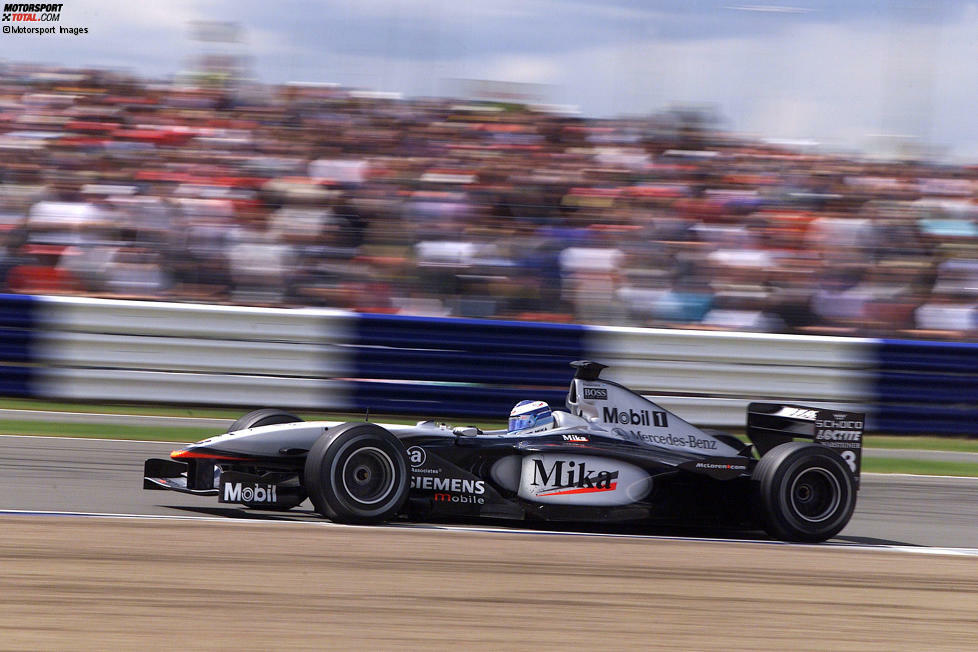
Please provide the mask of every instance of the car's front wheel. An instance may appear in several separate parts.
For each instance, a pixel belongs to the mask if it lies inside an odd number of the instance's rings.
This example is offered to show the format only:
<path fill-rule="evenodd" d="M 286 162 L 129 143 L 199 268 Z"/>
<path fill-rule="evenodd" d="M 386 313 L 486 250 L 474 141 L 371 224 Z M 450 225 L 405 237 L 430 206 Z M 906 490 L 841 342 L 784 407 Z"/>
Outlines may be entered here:
<path fill-rule="evenodd" d="M 819 445 L 801 442 L 790 442 L 774 447 L 759 460 L 752 477 L 754 503 L 768 534 L 776 538 L 789 541 L 820 542 L 835 536 L 848 524 L 856 504 L 856 489 L 854 479 L 845 462 L 836 452 Z"/>
<path fill-rule="evenodd" d="M 307 456 L 304 471 L 304 486 L 317 512 L 335 522 L 359 524 L 371 524 L 384 522 L 394 517 L 401 511 L 408 497 L 410 478 L 405 448 L 401 442 L 384 428 L 372 423 L 347 423 L 330 429 L 317 440 Z"/>
<path fill-rule="evenodd" d="M 299 417 L 287 412 L 272 408 L 262 408 L 248 413 L 239 418 L 230 425 L 226 431 L 228 433 L 250 428 L 279 424 L 298 422 L 303 421 Z"/>

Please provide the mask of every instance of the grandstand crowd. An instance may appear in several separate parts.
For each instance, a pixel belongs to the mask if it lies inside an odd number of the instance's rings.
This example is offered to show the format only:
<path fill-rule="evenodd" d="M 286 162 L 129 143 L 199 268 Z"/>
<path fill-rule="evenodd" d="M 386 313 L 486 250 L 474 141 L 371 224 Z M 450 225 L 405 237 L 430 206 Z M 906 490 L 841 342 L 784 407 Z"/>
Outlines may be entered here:
<path fill-rule="evenodd" d="M 6 65 L 0 74 L 0 291 L 278 306 L 328 306 L 368 312 L 772 332 L 975 339 L 978 334 L 978 168 L 835 155 L 727 134 L 694 111 L 674 110 L 639 119 L 596 120 L 555 112 L 551 107 L 464 99 L 410 99 L 325 85 L 291 84 L 246 93 L 146 81 L 113 72 Z"/>

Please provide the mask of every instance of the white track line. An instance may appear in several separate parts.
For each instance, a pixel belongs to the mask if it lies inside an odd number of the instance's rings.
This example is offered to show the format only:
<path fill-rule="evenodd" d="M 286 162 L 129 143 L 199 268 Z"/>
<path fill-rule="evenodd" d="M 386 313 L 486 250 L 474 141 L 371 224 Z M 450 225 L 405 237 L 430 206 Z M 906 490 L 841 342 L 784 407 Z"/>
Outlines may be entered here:
<path fill-rule="evenodd" d="M 89 518 L 141 520 L 167 520 L 269 526 L 295 525 L 302 526 L 352 528 L 368 530 L 391 528 L 478 534 L 522 535 L 624 539 L 707 543 L 712 544 L 747 544 L 768 545 L 822 550 L 877 551 L 929 555 L 978 557 L 978 549 L 962 548 L 945 548 L 892 545 L 873 545 L 840 543 L 806 544 L 767 540 L 745 539 L 730 539 L 613 533 L 558 531 L 427 524 L 391 524 L 379 526 L 363 526 L 336 524 L 326 521 L 239 519 L 205 516 L 159 515 L 31 510 L 0 510 L 0 516 L 84 517 Z"/>

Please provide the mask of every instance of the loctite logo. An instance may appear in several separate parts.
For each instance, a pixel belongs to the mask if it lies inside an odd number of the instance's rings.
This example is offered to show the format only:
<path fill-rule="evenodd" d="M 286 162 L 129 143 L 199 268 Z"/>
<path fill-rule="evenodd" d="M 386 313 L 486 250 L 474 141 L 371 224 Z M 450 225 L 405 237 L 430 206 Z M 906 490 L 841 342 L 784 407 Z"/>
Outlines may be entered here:
<path fill-rule="evenodd" d="M 548 469 L 542 460 L 534 459 L 534 471 L 531 486 L 537 487 L 542 486 L 537 492 L 537 496 L 552 496 L 613 491 L 617 488 L 617 480 L 619 476 L 619 471 L 610 471 L 604 470 L 595 472 L 586 468 L 586 462 L 581 462 L 557 460 Z"/>
<path fill-rule="evenodd" d="M 851 441 L 856 442 L 861 441 L 861 430 L 824 429 L 820 429 L 816 431 L 816 440 L 841 441 Z"/>
<path fill-rule="evenodd" d="M 256 484 L 252 486 L 239 483 L 228 483 L 224 484 L 223 502 L 266 503 L 273 503 L 277 502 L 277 493 L 275 485 L 262 485 Z"/>

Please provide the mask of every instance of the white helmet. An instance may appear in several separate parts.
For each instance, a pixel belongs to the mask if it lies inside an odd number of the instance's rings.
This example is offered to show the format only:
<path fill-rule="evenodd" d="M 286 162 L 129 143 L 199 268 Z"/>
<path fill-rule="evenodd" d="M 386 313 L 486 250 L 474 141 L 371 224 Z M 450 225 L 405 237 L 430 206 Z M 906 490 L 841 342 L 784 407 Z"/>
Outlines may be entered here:
<path fill-rule="evenodd" d="M 508 430 L 509 434 L 521 433 L 528 434 L 546 430 L 554 427 L 554 419 L 550 408 L 546 402 L 540 401 L 524 400 L 515 405 L 510 414 Z"/>

